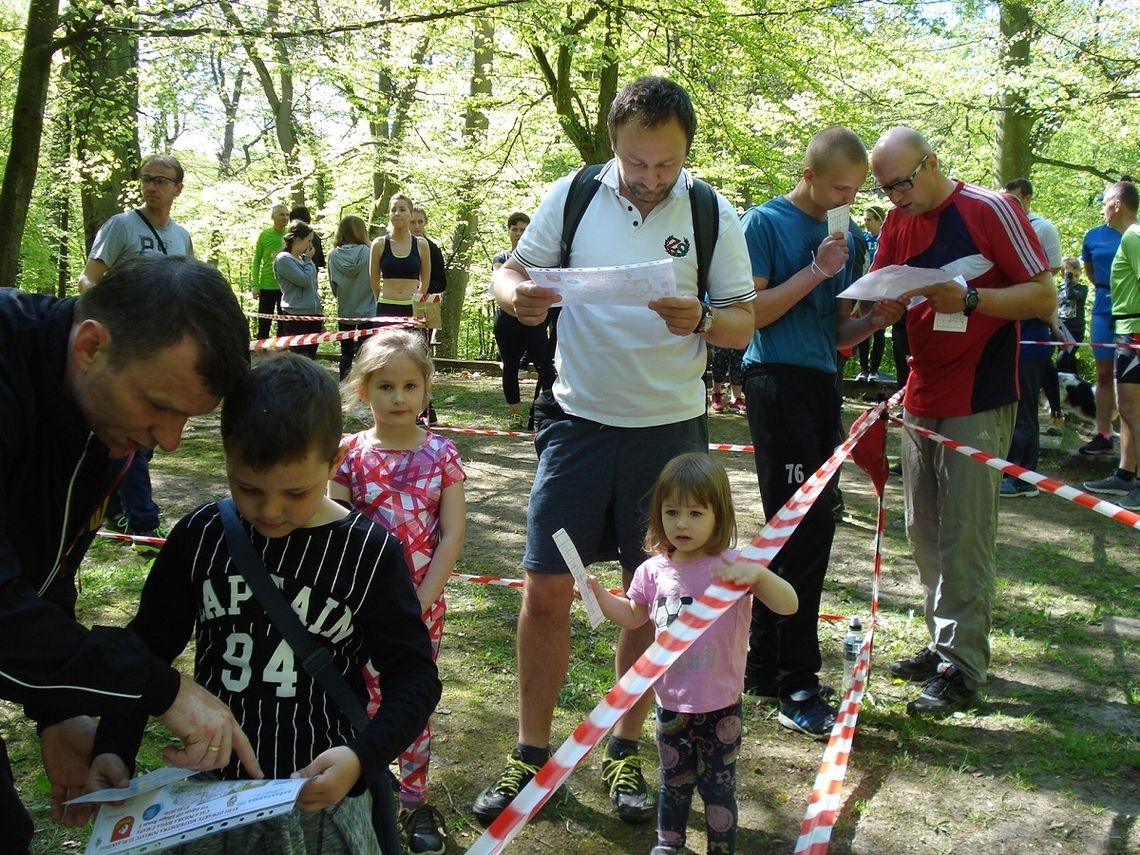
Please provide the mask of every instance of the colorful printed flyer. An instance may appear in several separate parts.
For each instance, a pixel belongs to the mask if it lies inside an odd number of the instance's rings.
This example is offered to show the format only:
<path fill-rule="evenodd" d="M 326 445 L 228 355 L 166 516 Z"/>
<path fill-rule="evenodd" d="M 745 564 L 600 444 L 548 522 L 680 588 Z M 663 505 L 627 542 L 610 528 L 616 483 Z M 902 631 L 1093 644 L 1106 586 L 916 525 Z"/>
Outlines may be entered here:
<path fill-rule="evenodd" d="M 137 779 L 133 783 L 142 792 L 120 803 L 103 803 L 96 816 L 86 850 L 86 855 L 139 855 L 168 848 L 242 825 L 266 820 L 291 810 L 307 779 L 218 781 L 181 780 L 155 789 L 146 789 Z M 91 797 L 108 794 L 110 799 L 120 799 L 125 790 L 105 790 L 83 797 L 85 801 L 103 800 Z"/>

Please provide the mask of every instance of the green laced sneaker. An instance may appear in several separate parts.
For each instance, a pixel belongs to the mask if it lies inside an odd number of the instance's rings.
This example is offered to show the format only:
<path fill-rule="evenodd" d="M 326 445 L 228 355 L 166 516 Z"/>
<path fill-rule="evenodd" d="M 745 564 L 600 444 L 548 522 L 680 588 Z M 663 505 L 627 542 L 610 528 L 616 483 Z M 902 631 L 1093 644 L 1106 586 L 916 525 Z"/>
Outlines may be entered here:
<path fill-rule="evenodd" d="M 494 783 L 480 793 L 473 804 L 473 813 L 483 824 L 490 824 L 506 807 L 538 772 L 538 766 L 529 764 L 520 759 L 517 749 L 507 758 L 507 764 Z"/>
<path fill-rule="evenodd" d="M 602 762 L 601 773 L 603 781 L 608 785 L 611 801 L 618 818 L 627 823 L 637 823 L 646 822 L 656 816 L 656 799 L 650 791 L 643 775 L 641 757 L 634 753 L 620 758 L 605 757 Z"/>

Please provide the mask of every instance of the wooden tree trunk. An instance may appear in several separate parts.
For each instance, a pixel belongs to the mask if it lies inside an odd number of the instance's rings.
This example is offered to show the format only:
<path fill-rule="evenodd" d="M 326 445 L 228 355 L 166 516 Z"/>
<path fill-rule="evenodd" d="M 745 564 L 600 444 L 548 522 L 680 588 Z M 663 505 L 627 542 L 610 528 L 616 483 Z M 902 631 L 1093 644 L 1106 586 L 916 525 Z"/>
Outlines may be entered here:
<path fill-rule="evenodd" d="M 996 125 L 994 177 L 998 187 L 1015 178 L 1029 176 L 1033 163 L 1033 130 L 1038 118 L 1028 103 L 1023 77 L 1029 65 L 1033 35 L 1029 11 L 1023 0 L 1003 0 L 1000 4 L 1000 30 L 1002 39 L 1000 61 L 1004 84 L 1000 92 Z"/>
<path fill-rule="evenodd" d="M 96 33 L 69 49 L 68 74 L 74 107 L 74 137 L 81 175 L 80 192 L 82 206 L 85 247 L 89 250 L 99 228 L 107 218 L 124 209 L 124 189 L 133 187 L 140 158 L 138 126 L 138 41 L 136 36 L 120 33 Z"/>
<path fill-rule="evenodd" d="M 459 220 L 451 241 L 451 259 L 448 289 L 444 299 L 440 350 L 441 356 L 454 358 L 458 352 L 458 339 L 463 306 L 469 281 L 472 251 L 479 233 L 481 196 L 474 190 L 472 181 L 464 181 L 466 191 L 459 212 Z M 475 104 L 487 101 L 492 93 L 492 72 L 494 45 L 494 23 L 488 18 L 479 18 L 474 24 L 472 70 L 469 90 L 471 99 L 465 114 L 464 141 L 468 150 L 477 151 L 484 143 L 489 123 L 486 114 Z M 467 162 L 476 162 L 478 158 L 471 158 Z"/>
<path fill-rule="evenodd" d="M 58 20 L 58 0 L 30 0 L 21 64 L 12 118 L 11 141 L 0 193 L 0 210 L 5 212 L 6 226 L 0 233 L 0 286 L 13 286 L 17 284 L 21 243 L 32 198 L 41 145 L 52 58 L 55 51 L 53 36 Z"/>

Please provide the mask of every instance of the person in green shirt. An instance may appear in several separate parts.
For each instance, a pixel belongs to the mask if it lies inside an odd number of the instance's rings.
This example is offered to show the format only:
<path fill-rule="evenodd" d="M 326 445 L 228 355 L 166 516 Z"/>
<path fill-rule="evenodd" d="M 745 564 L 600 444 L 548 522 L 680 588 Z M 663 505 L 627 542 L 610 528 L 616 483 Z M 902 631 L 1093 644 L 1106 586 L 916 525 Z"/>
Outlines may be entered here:
<path fill-rule="evenodd" d="M 258 300 L 258 314 L 280 313 L 281 292 L 273 270 L 273 263 L 276 256 L 284 247 L 284 233 L 289 221 L 289 210 L 284 204 L 276 204 L 271 208 L 272 226 L 266 228 L 259 234 L 255 247 L 252 265 L 251 284 L 252 293 Z M 269 336 L 271 321 L 267 318 L 258 318 L 257 339 L 264 339 Z"/>
<path fill-rule="evenodd" d="M 1136 441 L 1140 433 L 1140 224 L 1136 221 L 1140 205 L 1140 192 L 1131 181 L 1121 181 L 1109 188 L 1105 195 L 1105 204 L 1114 206 L 1124 230 L 1111 266 L 1110 285 L 1115 342 L 1115 379 L 1118 411 L 1120 415 L 1120 458 L 1117 470 L 1107 478 L 1085 484 L 1085 488 L 1093 492 L 1111 495 L 1116 503 L 1130 510 L 1140 510 L 1140 479 L 1136 478 L 1138 459 Z"/>

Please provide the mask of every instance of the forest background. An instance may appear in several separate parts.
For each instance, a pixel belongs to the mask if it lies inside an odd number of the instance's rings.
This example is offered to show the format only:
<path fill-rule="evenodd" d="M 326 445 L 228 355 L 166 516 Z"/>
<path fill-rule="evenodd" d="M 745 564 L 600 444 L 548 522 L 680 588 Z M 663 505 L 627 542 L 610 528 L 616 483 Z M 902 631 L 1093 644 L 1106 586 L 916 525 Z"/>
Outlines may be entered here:
<path fill-rule="evenodd" d="M 199 256 L 217 265 L 243 294 L 247 290 L 252 246 L 272 203 L 307 204 L 329 244 L 342 215 L 359 214 L 378 232 L 393 192 L 405 192 L 429 210 L 429 232 L 442 246 L 451 272 L 440 356 L 489 356 L 487 285 L 492 255 L 506 245 L 505 219 L 512 210 L 532 211 L 547 184 L 582 163 L 605 161 L 611 154 L 604 118 L 617 89 L 641 73 L 667 74 L 689 89 L 700 123 L 689 165 L 742 209 L 788 190 L 798 177 L 805 143 L 820 128 L 835 121 L 853 127 L 869 145 L 890 125 L 907 122 L 926 133 L 951 175 L 992 187 L 1025 175 L 1037 185 L 1034 209 L 1059 225 L 1065 254 L 1078 254 L 1083 233 L 1101 220 L 1096 195 L 1122 174 L 1140 170 L 1140 0 L 1012 0 L 923 3 L 909 0 L 715 0 L 643 4 L 635 0 L 481 0 L 351 3 L 340 0 L 27 0 L 0 0 L 0 117 L 0 152 L 5 157 L 0 199 L 0 285 L 71 294 L 95 231 L 107 217 L 136 202 L 139 155 L 170 151 L 186 166 L 185 188 L 172 213 L 192 233 Z M 878 201 L 864 194 L 855 209 Z"/>

